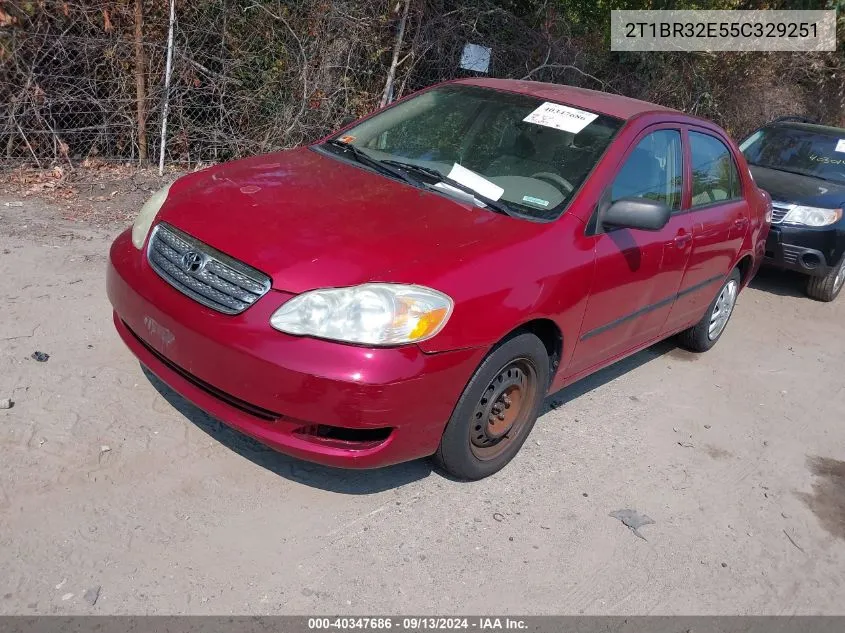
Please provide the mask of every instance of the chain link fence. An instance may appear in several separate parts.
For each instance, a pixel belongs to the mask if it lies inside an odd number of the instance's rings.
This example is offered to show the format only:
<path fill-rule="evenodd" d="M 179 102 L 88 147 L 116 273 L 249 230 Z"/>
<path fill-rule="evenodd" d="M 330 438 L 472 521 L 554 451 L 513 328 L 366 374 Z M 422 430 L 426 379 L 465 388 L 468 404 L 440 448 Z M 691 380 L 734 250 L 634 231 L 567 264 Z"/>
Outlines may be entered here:
<path fill-rule="evenodd" d="M 235 0 L 208 0 L 176 3 L 172 79 L 169 89 L 168 135 L 164 147 L 166 161 L 187 164 L 222 160 L 293 145 L 320 135 L 347 116 L 361 115 L 376 104 L 375 80 L 383 55 L 364 31 L 391 33 L 379 23 L 392 13 L 387 3 L 243 2 Z M 164 107 L 168 30 L 168 2 L 129 1 L 22 3 L 14 13 L 10 2 L 2 3 L 0 45 L 0 155 L 6 159 L 30 160 L 40 163 L 83 161 L 87 159 L 158 160 Z"/>

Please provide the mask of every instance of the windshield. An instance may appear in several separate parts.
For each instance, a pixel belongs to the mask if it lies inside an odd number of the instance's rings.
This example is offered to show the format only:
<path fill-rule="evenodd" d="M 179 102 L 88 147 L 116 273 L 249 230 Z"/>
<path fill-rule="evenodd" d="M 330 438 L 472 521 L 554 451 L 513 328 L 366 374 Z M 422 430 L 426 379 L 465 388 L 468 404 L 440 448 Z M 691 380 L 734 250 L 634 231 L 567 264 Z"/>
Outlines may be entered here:
<path fill-rule="evenodd" d="M 759 130 L 741 144 L 740 148 L 750 164 L 812 176 L 845 184 L 845 129 L 840 136 L 806 129 L 773 127 Z"/>
<path fill-rule="evenodd" d="M 334 140 L 353 145 L 371 158 L 414 171 L 415 176 L 425 178 L 428 185 L 442 177 L 466 186 L 489 199 L 504 202 L 512 211 L 535 218 L 550 219 L 558 216 L 599 159 L 622 124 L 621 120 L 558 104 L 552 104 L 533 97 L 468 86 L 448 85 L 430 90 L 397 105 L 346 131 Z M 447 193 L 456 193 L 441 185 L 437 188 Z"/>

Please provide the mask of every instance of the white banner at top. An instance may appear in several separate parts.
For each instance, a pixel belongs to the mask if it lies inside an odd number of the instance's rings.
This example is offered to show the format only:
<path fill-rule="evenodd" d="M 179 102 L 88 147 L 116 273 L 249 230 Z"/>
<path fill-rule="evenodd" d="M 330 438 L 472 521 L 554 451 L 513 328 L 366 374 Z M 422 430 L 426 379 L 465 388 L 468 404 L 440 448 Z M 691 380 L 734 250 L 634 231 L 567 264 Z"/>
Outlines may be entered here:
<path fill-rule="evenodd" d="M 836 51 L 836 10 L 612 10 L 611 15 L 611 51 Z"/>

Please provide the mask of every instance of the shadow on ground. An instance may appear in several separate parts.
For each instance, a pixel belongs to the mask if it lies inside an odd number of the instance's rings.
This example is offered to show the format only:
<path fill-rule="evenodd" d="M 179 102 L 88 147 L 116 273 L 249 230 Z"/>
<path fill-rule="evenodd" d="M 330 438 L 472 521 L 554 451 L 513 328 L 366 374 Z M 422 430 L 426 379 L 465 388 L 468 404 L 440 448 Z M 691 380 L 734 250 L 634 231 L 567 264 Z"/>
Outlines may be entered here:
<path fill-rule="evenodd" d="M 427 460 L 418 460 L 374 470 L 353 470 L 334 468 L 308 462 L 282 454 L 265 446 L 256 440 L 227 426 L 209 415 L 180 395 L 142 365 L 143 374 L 166 401 L 198 428 L 234 452 L 275 474 L 295 482 L 333 492 L 352 495 L 362 495 L 373 494 L 402 486 L 431 475 L 433 465 Z"/>
<path fill-rule="evenodd" d="M 660 342 L 633 355 L 621 360 L 562 389 L 548 396 L 541 411 L 541 416 L 552 410 L 558 409 L 574 399 L 578 398 L 655 359 L 667 354 L 684 361 L 696 361 L 700 355 L 678 348 L 671 338 Z"/>
<path fill-rule="evenodd" d="M 807 276 L 793 271 L 780 270 L 773 268 L 765 267 L 760 269 L 754 279 L 750 282 L 749 287 L 781 296 L 806 298 L 805 290 L 807 282 Z"/>
<path fill-rule="evenodd" d="M 177 393 L 141 364 L 142 371 L 151 384 L 170 405 L 201 430 L 237 454 L 282 477 L 306 485 L 342 494 L 357 495 L 372 494 L 399 487 L 430 476 L 434 469 L 430 460 L 424 459 L 373 470 L 351 470 L 328 467 L 303 461 L 277 452 L 246 435 L 227 426 L 209 415 Z M 541 416 L 667 353 L 684 360 L 695 360 L 697 355 L 679 349 L 670 341 L 663 341 L 585 378 L 574 384 L 548 396 L 541 411 Z M 437 472 L 438 476 L 450 479 L 447 475 Z"/>
<path fill-rule="evenodd" d="M 835 537 L 845 540 L 845 462 L 831 458 L 818 456 L 808 456 L 807 461 L 808 470 L 817 478 L 812 486 L 813 493 L 797 493 L 798 498 L 802 500 L 815 514 L 826 531 Z"/>

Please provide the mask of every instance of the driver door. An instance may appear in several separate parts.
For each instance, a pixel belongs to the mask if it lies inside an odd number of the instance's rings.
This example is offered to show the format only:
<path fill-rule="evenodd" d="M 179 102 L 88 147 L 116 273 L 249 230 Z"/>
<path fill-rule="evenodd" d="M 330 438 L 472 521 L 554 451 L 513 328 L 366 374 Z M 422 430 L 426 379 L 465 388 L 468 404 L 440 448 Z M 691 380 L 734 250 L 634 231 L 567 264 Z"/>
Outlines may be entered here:
<path fill-rule="evenodd" d="M 631 146 L 619 165 L 613 182 L 609 184 L 612 202 L 624 197 L 641 197 L 662 201 L 670 207 L 672 214 L 666 226 L 657 232 L 620 228 L 592 236 L 595 252 L 595 273 L 582 327 L 568 372 L 569 376 L 589 371 L 614 359 L 632 349 L 658 337 L 674 303 L 691 252 L 692 228 L 690 216 L 682 212 L 684 192 L 682 137 L 679 127 L 663 125 L 648 128 Z"/>

